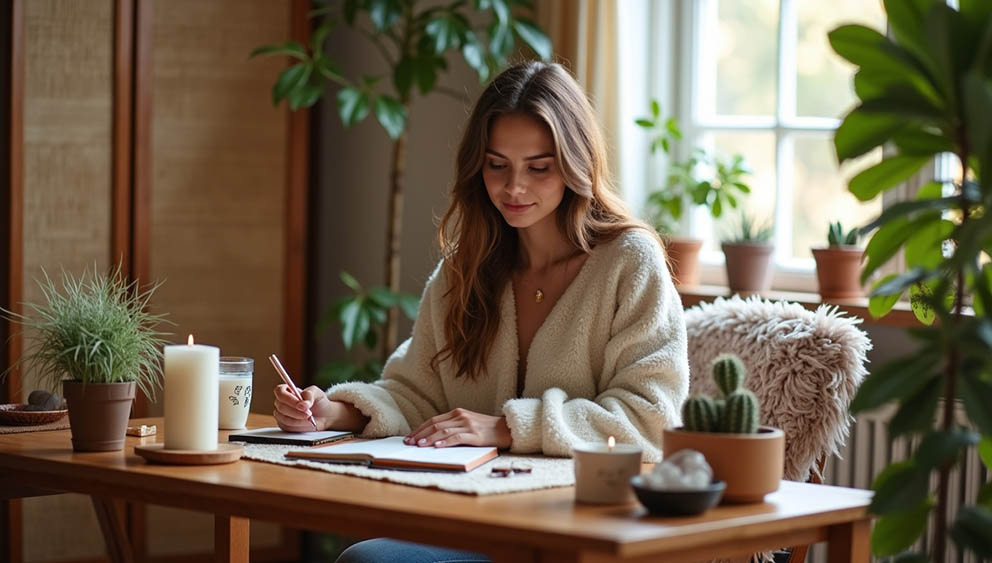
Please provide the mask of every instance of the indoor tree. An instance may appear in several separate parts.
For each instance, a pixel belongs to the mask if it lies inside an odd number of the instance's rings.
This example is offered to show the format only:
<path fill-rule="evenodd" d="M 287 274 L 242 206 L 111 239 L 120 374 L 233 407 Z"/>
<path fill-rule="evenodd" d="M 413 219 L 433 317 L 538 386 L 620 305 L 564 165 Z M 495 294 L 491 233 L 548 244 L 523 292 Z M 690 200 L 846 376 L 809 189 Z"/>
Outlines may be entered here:
<path fill-rule="evenodd" d="M 371 113 L 392 140 L 389 169 L 389 189 L 385 262 L 385 287 L 364 290 L 352 276 L 341 275 L 354 294 L 335 304 L 330 314 L 342 324 L 342 336 L 347 349 L 360 342 L 378 346 L 378 327 L 385 325 L 381 351 L 383 361 L 397 345 L 397 310 L 399 305 L 410 314 L 409 297 L 400 296 L 400 241 L 409 112 L 414 97 L 439 93 L 464 98 L 438 82 L 448 69 L 449 55 L 462 58 L 484 83 L 506 63 L 519 39 L 543 59 L 551 58 L 551 42 L 531 18 L 533 8 L 531 0 L 457 0 L 447 3 L 412 0 L 330 0 L 310 13 L 320 21 L 313 32 L 308 46 L 294 40 L 259 47 L 251 54 L 287 56 L 297 60 L 279 74 L 271 90 L 275 105 L 285 99 L 293 110 L 310 106 L 333 91 L 340 119 L 346 127 L 362 122 Z M 346 76 L 339 62 L 324 48 L 329 36 L 341 32 L 362 34 L 383 59 L 389 70 L 388 76 L 374 75 Z M 351 376 L 376 377 L 379 362 L 358 368 L 342 364 L 333 379 L 345 379 Z"/>
<path fill-rule="evenodd" d="M 862 201 L 871 200 L 912 176 L 939 155 L 950 152 L 962 172 L 955 178 L 940 178 L 922 187 L 915 199 L 890 206 L 861 232 L 875 231 L 866 248 L 862 282 L 903 249 L 908 271 L 879 280 L 872 290 L 871 313 L 884 315 L 907 290 L 924 324 L 908 331 L 918 344 L 917 350 L 875 370 L 863 383 L 850 407 L 853 414 L 894 402 L 899 406 L 889 425 L 890 440 L 902 436 L 912 438 L 912 457 L 885 468 L 875 480 L 871 512 L 880 516 L 872 533 L 872 549 L 878 556 L 896 556 L 897 561 L 944 561 L 948 535 L 961 550 L 992 558 L 992 484 L 986 484 L 975 497 L 968 499 L 948 523 L 949 472 L 969 448 L 976 448 L 985 465 L 992 469 L 992 269 L 989 258 L 992 253 L 992 183 L 987 179 L 992 166 L 992 0 L 960 0 L 958 10 L 939 0 L 884 0 L 891 36 L 859 25 L 844 25 L 828 33 L 831 45 L 839 55 L 858 67 L 853 81 L 859 104 L 846 115 L 834 138 L 839 162 L 853 159 L 883 145 L 890 147 L 882 161 L 855 175 L 850 182 L 850 191 Z M 910 551 L 932 517 L 934 533 L 929 554 Z M 955 404 L 962 402 L 967 416 L 963 422 L 955 417 Z M 930 491 L 930 476 L 936 471 L 937 490 Z"/>

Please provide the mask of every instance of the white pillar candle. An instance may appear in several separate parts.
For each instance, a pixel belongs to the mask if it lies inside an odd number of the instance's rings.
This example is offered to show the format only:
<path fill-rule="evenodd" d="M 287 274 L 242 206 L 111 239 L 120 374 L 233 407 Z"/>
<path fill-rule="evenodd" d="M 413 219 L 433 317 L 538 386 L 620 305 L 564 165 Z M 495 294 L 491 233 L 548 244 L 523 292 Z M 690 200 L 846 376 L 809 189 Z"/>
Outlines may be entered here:
<path fill-rule="evenodd" d="M 577 502 L 608 504 L 620 504 L 636 501 L 630 482 L 631 477 L 640 474 L 642 453 L 641 447 L 628 444 L 619 444 L 611 445 L 599 443 L 591 443 L 574 447 L 573 452 L 576 484 L 575 493 Z"/>
<path fill-rule="evenodd" d="M 164 414 L 165 450 L 217 450 L 219 363 L 219 347 L 192 344 L 192 335 L 189 344 L 166 346 L 164 350 Z"/>

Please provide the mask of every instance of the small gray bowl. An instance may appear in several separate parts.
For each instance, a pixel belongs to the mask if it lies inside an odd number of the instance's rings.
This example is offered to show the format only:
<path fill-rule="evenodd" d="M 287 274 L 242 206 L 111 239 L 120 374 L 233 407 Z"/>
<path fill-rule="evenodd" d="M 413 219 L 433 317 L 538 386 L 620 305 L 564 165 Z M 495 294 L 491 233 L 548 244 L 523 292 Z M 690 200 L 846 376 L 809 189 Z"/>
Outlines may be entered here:
<path fill-rule="evenodd" d="M 726 483 L 722 481 L 715 481 L 705 488 L 689 490 L 673 489 L 656 489 L 647 485 L 643 475 L 638 475 L 631 478 L 630 482 L 638 499 L 648 510 L 652 514 L 674 516 L 682 516 L 699 514 L 718 504 L 726 487 Z"/>

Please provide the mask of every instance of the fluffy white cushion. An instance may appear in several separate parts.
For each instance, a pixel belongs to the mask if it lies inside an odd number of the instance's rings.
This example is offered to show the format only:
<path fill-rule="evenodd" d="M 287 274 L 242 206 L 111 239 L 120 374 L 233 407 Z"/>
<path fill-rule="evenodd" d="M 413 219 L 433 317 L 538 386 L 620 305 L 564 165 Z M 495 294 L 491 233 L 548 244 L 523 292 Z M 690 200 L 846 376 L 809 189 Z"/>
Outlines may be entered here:
<path fill-rule="evenodd" d="M 761 423 L 783 429 L 786 438 L 784 478 L 804 482 L 816 471 L 815 462 L 822 454 L 837 455 L 847 436 L 851 417 L 847 410 L 855 391 L 866 374 L 866 353 L 872 347 L 866 334 L 857 327 L 862 319 L 843 316 L 834 306 L 820 305 L 814 313 L 795 303 L 774 302 L 752 297 L 745 300 L 736 296 L 729 299 L 718 298 L 714 303 L 703 303 L 687 310 L 685 316 L 689 351 L 691 392 L 719 395 L 711 376 L 711 363 L 720 353 L 733 353 L 739 356 L 749 371 L 745 386 L 754 392 L 760 401 Z"/>

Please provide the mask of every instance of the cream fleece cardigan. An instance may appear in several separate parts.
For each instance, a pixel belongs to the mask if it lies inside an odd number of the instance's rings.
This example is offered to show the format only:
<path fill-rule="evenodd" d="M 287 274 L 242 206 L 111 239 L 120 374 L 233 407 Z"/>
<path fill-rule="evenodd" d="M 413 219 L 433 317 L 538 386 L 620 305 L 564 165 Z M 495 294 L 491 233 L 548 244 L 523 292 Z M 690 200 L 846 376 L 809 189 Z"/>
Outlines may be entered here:
<path fill-rule="evenodd" d="M 687 394 L 689 373 L 683 308 L 670 276 L 659 244 L 648 234 L 635 228 L 595 248 L 537 332 L 529 349 L 522 397 L 516 397 L 518 349 L 514 295 L 509 283 L 501 298 L 501 322 L 487 363 L 488 375 L 472 380 L 466 377 L 454 378 L 451 361 L 442 361 L 435 372 L 429 364 L 444 340 L 443 323 L 447 287 L 438 267 L 427 283 L 411 338 L 398 347 L 385 366 L 382 378 L 374 383 L 347 382 L 328 389 L 328 398 L 351 403 L 371 419 L 362 436 L 375 437 L 406 434 L 429 418 L 459 407 L 494 416 L 505 415 L 512 435 L 511 452 L 568 456 L 572 446 L 585 441 L 604 442 L 611 434 L 620 443 L 638 444 L 643 448 L 645 461 L 660 461 L 662 428 L 680 424 L 680 407 Z"/>

